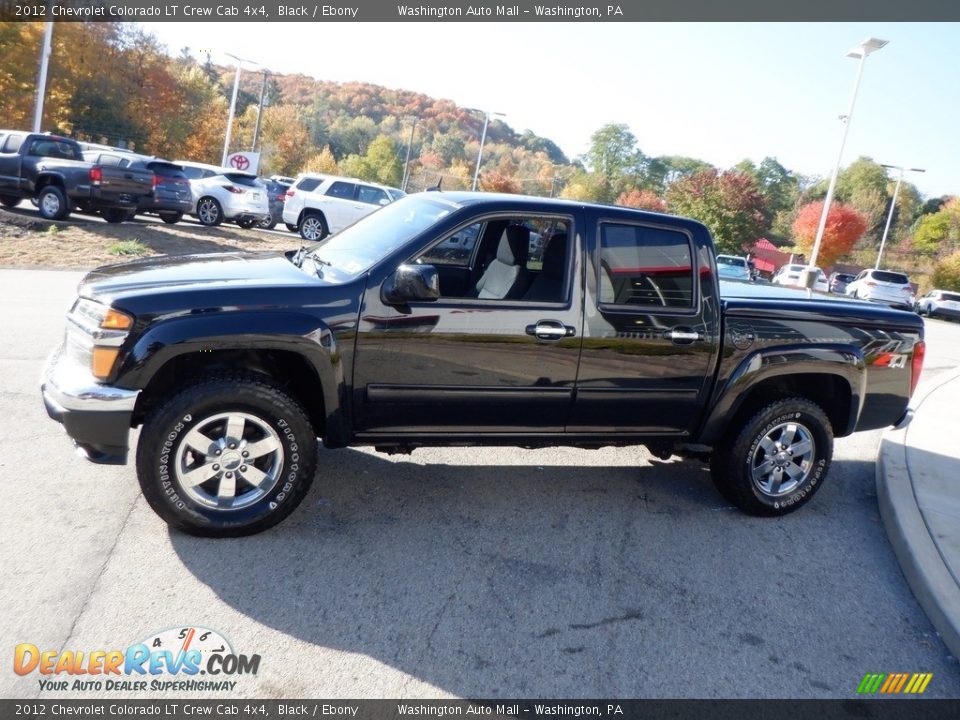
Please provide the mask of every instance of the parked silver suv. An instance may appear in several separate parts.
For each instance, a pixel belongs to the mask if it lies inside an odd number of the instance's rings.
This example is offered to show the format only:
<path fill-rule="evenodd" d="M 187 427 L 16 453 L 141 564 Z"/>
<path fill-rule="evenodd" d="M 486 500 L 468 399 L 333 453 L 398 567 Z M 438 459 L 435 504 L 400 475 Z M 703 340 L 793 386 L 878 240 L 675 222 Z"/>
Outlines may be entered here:
<path fill-rule="evenodd" d="M 401 190 L 356 179 L 308 173 L 298 176 L 296 183 L 287 193 L 282 219 L 289 229 L 298 231 L 305 240 L 317 241 L 350 225 L 365 216 L 405 195 Z"/>
<path fill-rule="evenodd" d="M 913 289 L 907 276 L 900 272 L 872 269 L 862 270 L 853 282 L 848 284 L 845 291 L 846 295 L 869 301 L 881 303 L 909 310 L 913 310 Z"/>

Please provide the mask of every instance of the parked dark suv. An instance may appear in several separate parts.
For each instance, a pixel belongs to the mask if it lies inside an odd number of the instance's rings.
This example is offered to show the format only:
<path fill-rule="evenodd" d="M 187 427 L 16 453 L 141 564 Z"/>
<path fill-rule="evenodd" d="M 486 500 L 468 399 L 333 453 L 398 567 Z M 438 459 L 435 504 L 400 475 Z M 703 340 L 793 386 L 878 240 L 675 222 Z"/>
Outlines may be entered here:
<path fill-rule="evenodd" d="M 855 275 L 846 273 L 834 272 L 829 276 L 828 287 L 829 292 L 839 294 L 844 294 L 847 286 L 851 282 L 855 279 Z"/>
<path fill-rule="evenodd" d="M 258 179 L 265 186 L 267 191 L 270 211 L 270 218 L 259 223 L 258 226 L 265 229 L 273 229 L 282 219 L 286 194 L 293 183 L 289 183 L 272 178 L 261 178 Z"/>

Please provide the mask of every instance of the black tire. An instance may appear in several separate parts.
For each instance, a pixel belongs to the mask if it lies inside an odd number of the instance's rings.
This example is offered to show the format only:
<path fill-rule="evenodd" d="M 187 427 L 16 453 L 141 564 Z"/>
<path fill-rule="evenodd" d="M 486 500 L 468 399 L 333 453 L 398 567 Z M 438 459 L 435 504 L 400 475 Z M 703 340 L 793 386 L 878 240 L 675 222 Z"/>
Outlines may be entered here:
<path fill-rule="evenodd" d="M 211 227 L 220 225 L 223 221 L 223 212 L 220 204 L 215 198 L 208 196 L 200 198 L 197 204 L 197 216 L 201 224 Z"/>
<path fill-rule="evenodd" d="M 65 194 L 59 186 L 55 185 L 45 185 L 36 196 L 38 211 L 43 219 L 56 221 L 65 219 L 69 213 L 69 204 Z"/>
<path fill-rule="evenodd" d="M 10 208 L 16 207 L 20 202 L 21 199 L 19 197 L 7 195 L 0 195 L 0 205 Z"/>
<path fill-rule="evenodd" d="M 261 532 L 281 522 L 302 502 L 311 484 L 317 467 L 317 441 L 314 429 L 301 405 L 262 375 L 237 372 L 206 378 L 185 388 L 149 415 L 143 426 L 137 450 L 137 473 L 143 495 L 156 513 L 170 525 L 189 534 L 208 537 L 237 537 Z M 185 473 L 199 469 L 204 480 L 193 484 L 184 481 Z M 258 445 L 254 458 L 240 454 Z M 228 501 L 237 506 L 229 509 L 215 506 Z M 206 450 L 196 450 L 198 441 Z"/>
<path fill-rule="evenodd" d="M 163 213 L 159 213 L 159 216 L 162 221 L 167 224 L 175 224 L 181 221 L 183 217 L 183 212 L 165 212 Z"/>
<path fill-rule="evenodd" d="M 257 227 L 263 229 L 268 230 L 272 230 L 277 225 L 277 221 L 273 220 L 266 221 L 261 221 L 257 223 Z"/>
<path fill-rule="evenodd" d="M 132 218 L 128 210 L 120 208 L 106 208 L 101 211 L 102 217 L 109 223 L 116 224 Z"/>
<path fill-rule="evenodd" d="M 820 487 L 829 469 L 833 450 L 833 432 L 829 419 L 818 405 L 804 398 L 794 397 L 770 403 L 755 414 L 739 431 L 733 431 L 716 445 L 711 461 L 711 471 L 714 482 L 720 494 L 748 514 L 759 516 L 781 516 L 796 510 L 808 502 Z M 764 466 L 770 468 L 769 475 L 763 470 Z M 809 452 L 803 451 L 809 441 Z"/>
<path fill-rule="evenodd" d="M 236 220 L 236 224 L 243 229 L 249 229 L 253 227 L 257 224 L 257 220 L 250 218 L 240 218 Z"/>
<path fill-rule="evenodd" d="M 298 231 L 301 237 L 310 242 L 315 242 L 323 239 L 330 233 L 324 217 L 319 214 L 311 213 L 301 217 L 298 226 Z"/>
<path fill-rule="evenodd" d="M 285 227 L 292 233 L 297 233 L 298 229 L 297 225 L 292 224 L 288 223 L 284 223 Z"/>

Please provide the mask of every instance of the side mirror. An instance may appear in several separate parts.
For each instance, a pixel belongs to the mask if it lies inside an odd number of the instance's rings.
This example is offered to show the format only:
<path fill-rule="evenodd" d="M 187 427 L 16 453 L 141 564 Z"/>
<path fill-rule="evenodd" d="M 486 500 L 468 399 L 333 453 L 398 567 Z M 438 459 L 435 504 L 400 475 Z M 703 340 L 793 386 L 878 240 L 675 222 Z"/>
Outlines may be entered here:
<path fill-rule="evenodd" d="M 384 303 L 392 305 L 401 305 L 413 301 L 434 301 L 440 298 L 439 279 L 436 268 L 431 265 L 405 265 L 398 266 L 396 271 L 385 280 L 381 288 L 381 299 Z"/>
<path fill-rule="evenodd" d="M 385 198 L 381 198 L 379 201 L 379 205 L 381 206 L 385 206 L 389 204 L 390 202 L 389 200 Z"/>

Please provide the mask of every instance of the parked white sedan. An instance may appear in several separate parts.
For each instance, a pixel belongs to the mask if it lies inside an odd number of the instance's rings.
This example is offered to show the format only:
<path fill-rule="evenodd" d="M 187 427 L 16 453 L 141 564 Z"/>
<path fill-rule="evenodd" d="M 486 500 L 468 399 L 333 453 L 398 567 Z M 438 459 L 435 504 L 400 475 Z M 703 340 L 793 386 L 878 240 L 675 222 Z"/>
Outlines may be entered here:
<path fill-rule="evenodd" d="M 803 287 L 800 283 L 802 273 L 807 266 L 802 264 L 792 263 L 780 267 L 772 279 L 772 283 L 786 286 Z M 815 267 L 817 275 L 813 289 L 822 292 L 828 292 L 828 283 L 826 275 L 820 267 Z"/>

